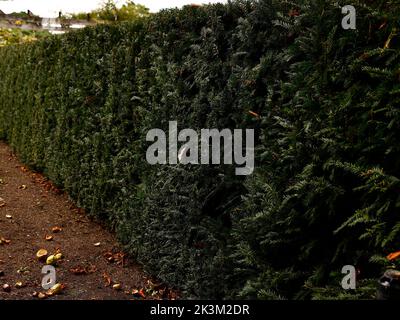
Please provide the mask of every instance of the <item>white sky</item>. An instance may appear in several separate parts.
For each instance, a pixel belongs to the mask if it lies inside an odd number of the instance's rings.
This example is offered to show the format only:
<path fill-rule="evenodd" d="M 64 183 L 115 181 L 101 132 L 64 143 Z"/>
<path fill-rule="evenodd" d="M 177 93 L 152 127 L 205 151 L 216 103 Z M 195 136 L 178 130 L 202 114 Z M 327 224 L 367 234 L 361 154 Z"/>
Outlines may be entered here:
<path fill-rule="evenodd" d="M 0 10 L 6 13 L 17 12 L 31 10 L 33 13 L 42 17 L 50 17 L 57 16 L 60 10 L 64 13 L 88 12 L 98 7 L 104 0 L 4 0 L 0 0 Z M 149 8 L 151 12 L 156 12 L 164 8 L 182 7 L 183 5 L 195 3 L 197 4 L 208 3 L 227 2 L 227 0 L 136 0 L 135 3 L 144 5 Z M 119 0 L 118 3 L 124 3 L 124 0 Z"/>

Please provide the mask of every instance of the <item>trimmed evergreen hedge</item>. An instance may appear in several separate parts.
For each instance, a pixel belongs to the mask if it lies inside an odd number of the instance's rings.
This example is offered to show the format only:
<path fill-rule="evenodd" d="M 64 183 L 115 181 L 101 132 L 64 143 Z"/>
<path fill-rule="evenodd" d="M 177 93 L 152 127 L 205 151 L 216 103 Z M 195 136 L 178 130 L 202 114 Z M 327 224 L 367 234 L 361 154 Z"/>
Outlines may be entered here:
<path fill-rule="evenodd" d="M 344 298 L 373 297 L 373 281 L 387 264 L 384 255 L 400 249 L 400 179 L 399 111 L 400 91 L 400 46 L 399 5 L 394 2 L 357 0 L 357 30 L 342 30 L 340 4 L 347 5 L 346 1 L 299 0 L 294 2 L 264 1 L 237 1 L 227 4 L 164 11 L 140 22 L 89 28 L 25 45 L 7 47 L 0 50 L 0 138 L 7 140 L 26 164 L 45 173 L 93 216 L 108 222 L 129 252 L 145 265 L 147 270 L 167 282 L 182 288 L 187 298 Z M 256 128 L 256 170 L 250 177 L 236 177 L 232 166 L 149 166 L 145 160 L 147 131 L 154 128 L 166 129 L 170 120 L 177 120 L 180 128 Z M 345 293 L 339 286 L 342 265 L 355 264 L 360 272 L 360 291 Z"/>

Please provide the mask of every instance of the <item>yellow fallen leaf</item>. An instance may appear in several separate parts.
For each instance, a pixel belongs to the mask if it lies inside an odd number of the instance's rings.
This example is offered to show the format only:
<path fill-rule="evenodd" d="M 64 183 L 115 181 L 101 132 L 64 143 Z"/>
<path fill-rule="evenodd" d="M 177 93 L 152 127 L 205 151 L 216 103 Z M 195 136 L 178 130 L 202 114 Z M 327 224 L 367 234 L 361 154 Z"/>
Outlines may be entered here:
<path fill-rule="evenodd" d="M 54 255 L 49 255 L 51 256 L 47 257 L 46 262 L 47 265 L 51 265 L 55 264 L 56 260 L 57 261 Z"/>
<path fill-rule="evenodd" d="M 63 289 L 63 285 L 61 284 L 55 284 L 52 288 L 47 291 L 46 294 L 48 296 L 52 296 L 60 293 Z"/>
<path fill-rule="evenodd" d="M 39 260 L 43 260 L 47 257 L 48 253 L 48 251 L 44 249 L 40 249 L 36 254 L 36 256 Z"/>
<path fill-rule="evenodd" d="M 58 253 L 54 255 L 54 259 L 57 261 L 63 258 L 63 257 L 62 253 Z"/>
<path fill-rule="evenodd" d="M 113 289 L 117 291 L 121 290 L 121 284 L 115 284 L 111 287 L 113 287 Z"/>

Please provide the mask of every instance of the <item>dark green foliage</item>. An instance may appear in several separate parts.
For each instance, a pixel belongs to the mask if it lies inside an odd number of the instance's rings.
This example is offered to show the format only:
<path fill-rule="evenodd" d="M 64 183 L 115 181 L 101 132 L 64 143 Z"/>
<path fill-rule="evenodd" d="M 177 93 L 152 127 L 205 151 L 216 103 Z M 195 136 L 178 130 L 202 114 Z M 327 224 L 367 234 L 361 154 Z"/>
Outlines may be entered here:
<path fill-rule="evenodd" d="M 357 6 L 357 31 L 344 31 L 340 26 L 341 12 L 327 1 L 309 1 L 309 7 L 299 6 L 300 16 L 293 21 L 278 21 L 278 25 L 296 36 L 292 44 L 277 55 L 275 65 L 277 94 L 271 96 L 271 105 L 264 109 L 262 144 L 259 151 L 260 159 L 258 172 L 247 183 L 249 194 L 245 199 L 241 215 L 236 225 L 239 244 L 233 257 L 239 262 L 238 271 L 247 282 L 241 293 L 242 297 L 276 298 L 278 294 L 290 298 L 324 298 L 322 294 L 333 296 L 328 290 L 309 290 L 313 288 L 331 284 L 339 297 L 346 298 L 349 294 L 340 289 L 340 270 L 343 265 L 352 264 L 358 267 L 360 279 L 380 277 L 382 259 L 372 258 L 375 254 L 382 257 L 393 250 L 398 250 L 400 241 L 398 206 L 399 202 L 398 189 L 399 155 L 396 140 L 399 132 L 398 123 L 400 47 L 398 29 L 399 5 L 393 5 L 390 13 L 387 7 Z M 365 292 L 358 291 L 352 298 L 371 298 L 371 287 L 367 282 L 359 282 L 358 286 L 365 286 Z M 383 49 L 391 34 L 394 35 L 388 48 Z"/>
<path fill-rule="evenodd" d="M 0 137 L 8 140 L 26 164 L 44 172 L 92 215 L 108 222 L 131 253 L 151 272 L 163 280 L 182 288 L 186 297 L 203 298 L 256 298 L 260 299 L 303 298 L 372 298 L 374 281 L 387 264 L 384 258 L 386 254 L 400 249 L 399 204 L 399 127 L 400 62 L 399 5 L 359 0 L 357 7 L 357 30 L 342 30 L 339 1 L 302 1 L 290 2 L 266 1 L 238 1 L 227 4 L 164 11 L 140 22 L 90 28 L 26 45 L 0 49 Z M 170 120 L 178 121 L 179 128 L 254 128 L 256 132 L 256 171 L 247 178 L 235 176 L 233 166 L 150 166 L 145 162 L 147 130 L 155 128 L 167 129 Z M 342 265 L 355 264 L 360 271 L 360 290 L 354 293 L 342 290 L 339 285 Z"/>

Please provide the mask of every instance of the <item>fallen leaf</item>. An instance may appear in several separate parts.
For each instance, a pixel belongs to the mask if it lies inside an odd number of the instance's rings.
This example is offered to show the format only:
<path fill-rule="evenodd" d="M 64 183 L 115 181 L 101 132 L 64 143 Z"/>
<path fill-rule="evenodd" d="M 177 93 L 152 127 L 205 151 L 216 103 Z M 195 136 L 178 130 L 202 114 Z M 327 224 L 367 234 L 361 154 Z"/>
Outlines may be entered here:
<path fill-rule="evenodd" d="M 392 261 L 400 257 L 400 251 L 399 251 L 392 253 L 387 256 L 387 259 L 390 261 Z"/>
<path fill-rule="evenodd" d="M 3 291 L 8 293 L 11 292 L 11 288 L 10 285 L 6 284 L 4 284 L 2 288 L 3 288 Z"/>
<path fill-rule="evenodd" d="M 86 267 L 87 272 L 90 273 L 95 273 L 97 271 L 97 267 L 96 266 L 91 264 L 89 267 Z"/>
<path fill-rule="evenodd" d="M 146 297 L 145 292 L 144 294 L 144 289 L 143 288 L 139 290 L 139 295 L 144 298 Z"/>
<path fill-rule="evenodd" d="M 91 265 L 87 267 L 78 266 L 70 269 L 70 272 L 76 275 L 84 275 L 96 272 L 97 271 L 97 267 L 93 265 Z"/>
<path fill-rule="evenodd" d="M 16 281 L 15 287 L 19 289 L 25 287 L 26 286 L 23 282 L 19 281 L 17 283 Z"/>
<path fill-rule="evenodd" d="M 0 240 L 0 245 L 7 245 L 11 243 L 11 240 L 6 239 L 3 237 L 1 237 Z"/>
<path fill-rule="evenodd" d="M 30 271 L 28 267 L 22 267 L 18 269 L 17 272 L 19 274 L 29 273 Z"/>
<path fill-rule="evenodd" d="M 36 296 L 40 299 L 45 299 L 48 297 L 45 295 L 46 294 L 40 293 Z"/>
<path fill-rule="evenodd" d="M 139 290 L 135 289 L 132 290 L 132 295 L 137 296 L 141 296 L 139 294 Z"/>
<path fill-rule="evenodd" d="M 87 268 L 84 268 L 80 266 L 77 267 L 69 269 L 71 270 L 69 271 L 75 275 L 84 275 L 88 273 L 86 269 Z"/>
<path fill-rule="evenodd" d="M 112 287 L 113 289 L 117 291 L 121 290 L 121 284 L 117 283 L 119 284 L 114 284 Z"/>
<path fill-rule="evenodd" d="M 49 235 L 46 235 L 45 238 L 46 241 L 52 241 L 53 240 L 53 236 Z"/>
<path fill-rule="evenodd" d="M 54 259 L 57 261 L 62 259 L 63 257 L 62 253 L 58 253 L 54 255 Z"/>
<path fill-rule="evenodd" d="M 46 294 L 47 296 L 51 296 L 59 294 L 64 289 L 64 285 L 60 284 L 55 284 L 52 288 L 47 291 Z"/>
<path fill-rule="evenodd" d="M 252 111 L 249 111 L 249 114 L 255 117 L 259 118 L 261 116 L 257 113 Z"/>
<path fill-rule="evenodd" d="M 62 231 L 62 228 L 58 226 L 56 226 L 52 228 L 52 232 L 54 233 L 58 233 Z"/>
<path fill-rule="evenodd" d="M 103 276 L 104 280 L 105 278 L 106 284 L 105 286 L 107 287 L 111 285 L 112 281 L 110 276 L 105 272 L 104 271 Z"/>
<path fill-rule="evenodd" d="M 143 288 L 139 290 L 135 289 L 132 290 L 132 295 L 137 296 L 135 297 L 140 297 L 145 298 L 146 296 L 144 292 L 144 289 Z"/>
<path fill-rule="evenodd" d="M 44 261 L 46 258 L 48 254 L 48 251 L 45 249 L 41 249 L 36 253 L 36 257 L 40 260 L 38 261 Z"/>
<path fill-rule="evenodd" d="M 124 266 L 125 260 L 125 254 L 121 252 L 118 253 L 106 252 L 104 253 L 103 254 L 104 258 L 110 263 L 114 263 L 114 262 L 120 265 Z"/>
<path fill-rule="evenodd" d="M 54 255 L 49 255 L 51 256 L 47 257 L 46 262 L 47 265 L 54 265 L 56 262 L 57 261 Z"/>
<path fill-rule="evenodd" d="M 22 166 L 21 165 L 20 170 L 25 173 L 29 171 L 26 167 Z"/>

